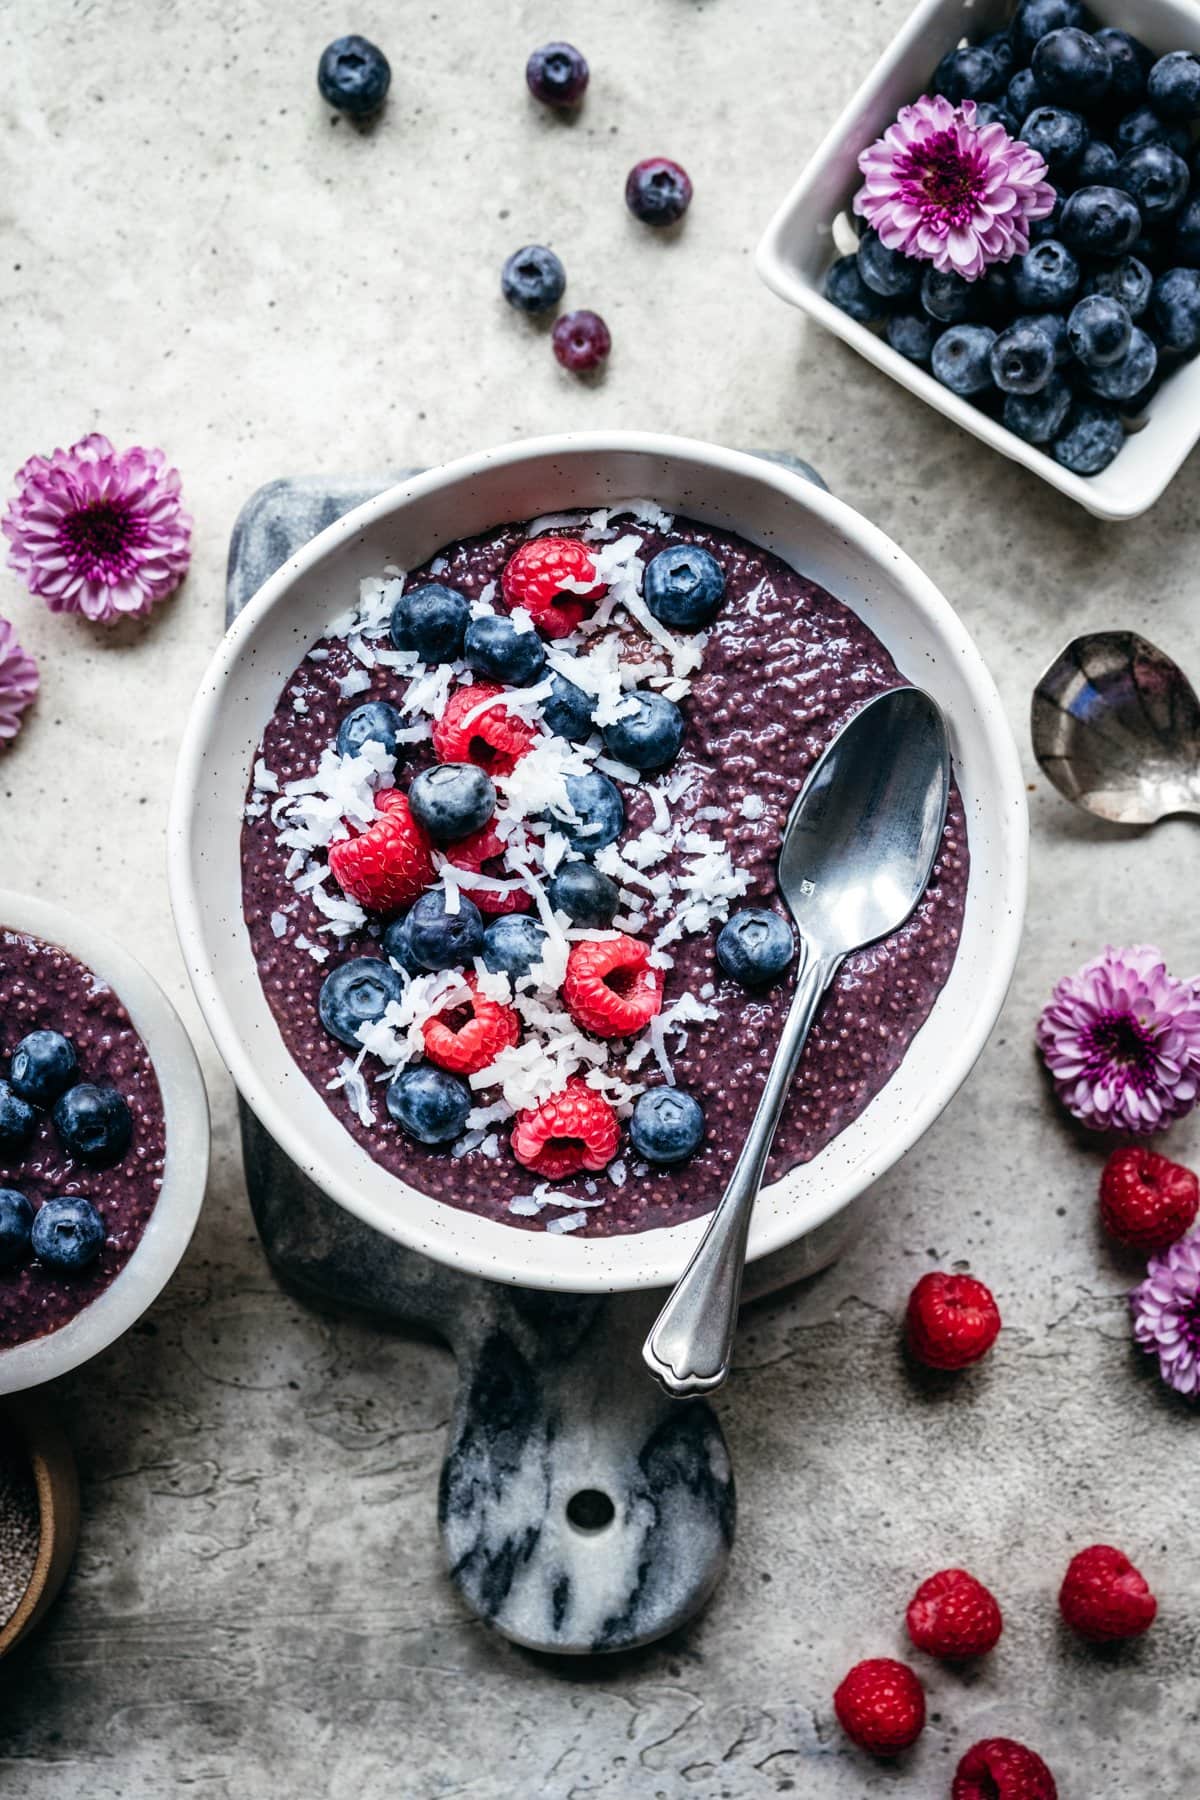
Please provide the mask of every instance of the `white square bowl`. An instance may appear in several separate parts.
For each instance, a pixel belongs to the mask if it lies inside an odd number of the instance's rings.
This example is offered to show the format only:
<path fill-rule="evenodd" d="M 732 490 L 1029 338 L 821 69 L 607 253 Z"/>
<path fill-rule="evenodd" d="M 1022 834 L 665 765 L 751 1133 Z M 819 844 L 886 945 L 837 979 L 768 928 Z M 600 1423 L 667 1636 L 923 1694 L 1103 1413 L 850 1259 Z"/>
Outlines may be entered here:
<path fill-rule="evenodd" d="M 835 253 L 833 227 L 860 185 L 858 154 L 886 130 L 902 108 L 929 90 L 937 61 L 965 37 L 974 40 L 1004 26 L 1014 11 L 1012 0 L 923 0 L 832 128 L 766 230 L 757 250 L 757 268 L 764 281 L 781 297 L 797 305 L 912 392 L 1007 457 L 1024 465 L 1100 518 L 1119 521 L 1140 515 L 1157 501 L 1200 437 L 1200 357 L 1171 374 L 1149 405 L 1145 424 L 1131 434 L 1109 468 L 1092 478 L 1074 474 L 957 395 L 831 303 L 823 293 L 824 278 Z M 1159 54 L 1178 48 L 1200 52 L 1200 8 L 1191 0 L 1091 0 L 1091 9 L 1102 24 L 1128 29 Z"/>

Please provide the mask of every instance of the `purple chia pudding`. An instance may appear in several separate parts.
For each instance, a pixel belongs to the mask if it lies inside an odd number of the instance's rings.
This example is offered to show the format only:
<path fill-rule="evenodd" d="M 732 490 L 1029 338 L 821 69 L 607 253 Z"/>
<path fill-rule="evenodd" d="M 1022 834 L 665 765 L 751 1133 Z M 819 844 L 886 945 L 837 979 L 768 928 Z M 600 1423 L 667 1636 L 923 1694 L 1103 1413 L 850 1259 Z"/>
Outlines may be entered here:
<path fill-rule="evenodd" d="M 20 1151 L 0 1150 L 0 1186 L 23 1194 L 36 1212 L 46 1200 L 84 1196 L 101 1216 L 106 1233 L 98 1254 L 84 1267 L 73 1270 L 54 1269 L 31 1253 L 13 1267 L 0 1268 L 0 1350 L 60 1329 L 106 1290 L 129 1261 L 149 1221 L 162 1186 L 165 1155 L 165 1121 L 159 1085 L 146 1048 L 117 995 L 82 964 L 57 945 L 0 926 L 0 1069 L 6 1069 L 13 1050 L 32 1031 L 62 1032 L 75 1046 L 80 1080 L 116 1089 L 125 1100 L 133 1120 L 132 1139 L 119 1163 L 98 1168 L 73 1160 L 60 1143 L 49 1108 L 39 1109 L 32 1138 Z"/>
<path fill-rule="evenodd" d="M 631 857 L 668 824 L 671 847 L 651 869 L 664 895 L 622 886 L 626 930 L 658 943 L 664 917 L 690 917 L 688 929 L 667 926 L 663 1015 L 684 995 L 704 1016 L 668 1034 L 666 1068 L 658 1055 L 630 1058 L 630 1044 L 608 1044 L 608 1070 L 634 1086 L 672 1080 L 700 1100 L 706 1121 L 701 1148 L 682 1164 L 652 1167 L 638 1158 L 628 1138 L 629 1094 L 619 1104 L 621 1147 L 610 1169 L 553 1182 L 554 1200 L 535 1202 L 537 1177 L 513 1157 L 506 1120 L 448 1149 L 429 1149 L 406 1136 L 378 1101 L 384 1090 L 369 1079 L 365 1110 L 340 1086 L 348 1053 L 318 1022 L 318 996 L 330 968 L 351 957 L 382 955 L 378 919 L 349 930 L 304 885 L 313 863 L 280 841 L 279 818 L 289 786 L 311 780 L 347 712 L 373 699 L 404 707 L 410 674 L 371 656 L 371 638 L 340 621 L 309 652 L 285 688 L 263 737 L 242 839 L 244 916 L 265 994 L 288 1049 L 314 1089 L 314 1104 L 329 1105 L 352 1136 L 387 1170 L 438 1201 L 524 1229 L 570 1229 L 589 1237 L 674 1225 L 712 1210 L 728 1182 L 762 1086 L 790 998 L 791 977 L 762 994 L 750 993 L 722 974 L 714 953 L 721 920 L 744 905 L 783 908 L 774 875 L 781 833 L 796 793 L 823 748 L 862 703 L 906 681 L 882 644 L 852 610 L 770 553 L 736 536 L 643 506 L 632 522 L 598 513 L 550 528 L 590 540 L 597 552 L 620 537 L 633 606 L 615 609 L 583 649 L 615 637 L 621 660 L 660 669 L 654 684 L 680 703 L 687 725 L 680 755 L 664 773 L 619 782 L 627 820 L 614 852 Z M 768 1173 L 771 1181 L 811 1158 L 859 1115 L 895 1072 L 950 974 L 961 932 L 969 864 L 964 810 L 955 786 L 934 875 L 918 907 L 901 931 L 846 960 L 819 1013 L 778 1131 Z M 721 563 L 726 583 L 723 605 L 702 637 L 695 667 L 655 663 L 665 652 L 637 600 L 643 567 L 661 549 L 678 544 L 701 545 Z M 537 526 L 508 525 L 447 547 L 428 566 L 403 577 L 406 592 L 432 579 L 457 589 L 480 611 L 494 606 L 504 565 Z M 731 896 L 688 906 L 695 892 L 681 886 L 703 842 L 720 845 L 719 866 L 734 870 Z M 427 737 L 402 746 L 394 778 L 401 789 L 436 758 Z M 486 1087 L 475 1096 L 482 1108 L 497 1097 Z M 388 1074 L 367 1058 L 364 1077 Z"/>

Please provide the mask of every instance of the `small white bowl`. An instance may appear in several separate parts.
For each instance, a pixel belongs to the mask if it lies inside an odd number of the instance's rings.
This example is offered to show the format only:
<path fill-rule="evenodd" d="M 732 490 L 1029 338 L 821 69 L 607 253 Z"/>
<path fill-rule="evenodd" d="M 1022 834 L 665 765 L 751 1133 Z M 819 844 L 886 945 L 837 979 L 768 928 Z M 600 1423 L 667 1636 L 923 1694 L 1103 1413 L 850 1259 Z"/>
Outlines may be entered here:
<path fill-rule="evenodd" d="M 189 1244 L 203 1201 L 209 1165 L 209 1116 L 205 1088 L 193 1047 L 173 1007 L 145 969 L 118 944 L 79 918 L 33 897 L 0 890 L 0 926 L 60 946 L 114 990 L 147 1048 L 160 1088 L 164 1108 L 166 1151 L 163 1186 L 139 1243 L 113 1283 L 59 1329 L 0 1351 L 0 1394 L 14 1394 L 58 1377 L 99 1353 L 127 1331 L 153 1302 L 173 1274 Z"/>
<path fill-rule="evenodd" d="M 780 296 L 798 306 L 919 397 L 1007 457 L 1024 465 L 1100 518 L 1117 521 L 1139 516 L 1158 500 L 1200 437 L 1200 357 L 1173 373 L 1148 405 L 1145 424 L 1131 434 L 1108 468 L 1092 478 L 1073 474 L 1036 446 L 1022 440 L 893 349 L 867 326 L 854 321 L 825 297 L 823 280 L 836 253 L 832 228 L 861 184 L 857 161 L 861 151 L 883 134 L 903 107 L 928 91 L 939 59 L 965 37 L 975 40 L 1005 26 L 1013 11 L 1011 0 L 923 0 L 836 122 L 766 230 L 757 250 L 756 265 L 763 280 Z M 1200 52 L 1200 7 L 1188 0 L 1089 0 L 1099 23 L 1129 30 L 1161 54 L 1176 48 Z"/>
<path fill-rule="evenodd" d="M 971 867 L 963 933 L 953 972 L 897 1072 L 870 1105 L 816 1157 L 761 1193 L 750 1229 L 751 1260 L 796 1244 L 849 1205 L 927 1130 L 968 1073 L 995 1023 L 1014 967 L 1024 906 L 1027 830 L 1024 780 L 999 697 L 975 646 L 944 597 L 898 547 L 847 505 L 784 468 L 750 455 L 650 433 L 594 433 L 520 442 L 460 460 L 391 489 L 329 527 L 270 578 L 230 630 L 206 673 L 188 721 L 178 762 L 169 829 L 169 869 L 177 929 L 200 1005 L 234 1081 L 267 1131 L 324 1192 L 376 1230 L 428 1256 L 491 1279 L 566 1291 L 624 1290 L 670 1284 L 681 1274 L 705 1227 L 705 1219 L 634 1234 L 583 1239 L 515 1228 L 436 1201 L 386 1171 L 355 1141 L 293 1062 L 265 998 L 243 920 L 240 845 L 246 789 L 259 742 L 281 692 L 307 650 L 356 593 L 359 580 L 391 564 L 414 569 L 447 543 L 510 521 L 642 496 L 767 547 L 851 606 L 889 648 L 905 675 L 929 689 L 945 710 L 967 816 Z"/>

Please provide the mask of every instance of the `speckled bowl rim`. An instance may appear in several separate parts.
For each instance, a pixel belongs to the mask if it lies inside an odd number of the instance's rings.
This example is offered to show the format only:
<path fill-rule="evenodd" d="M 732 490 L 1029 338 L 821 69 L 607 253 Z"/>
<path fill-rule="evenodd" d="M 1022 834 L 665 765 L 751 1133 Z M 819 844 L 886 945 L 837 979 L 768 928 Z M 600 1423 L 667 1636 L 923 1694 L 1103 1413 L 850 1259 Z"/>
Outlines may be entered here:
<path fill-rule="evenodd" d="M 897 1073 L 867 1108 L 814 1159 L 761 1193 L 750 1233 L 751 1261 L 790 1246 L 844 1209 L 922 1136 L 966 1078 L 995 1024 L 1015 966 L 1025 902 L 1028 825 L 1023 775 L 999 695 L 972 640 L 945 598 L 907 555 L 852 508 L 778 464 L 692 440 L 635 432 L 594 432 L 523 441 L 471 455 L 399 484 L 331 525 L 274 573 L 230 628 L 204 676 L 184 730 L 168 827 L 168 874 L 180 943 L 201 1009 L 238 1090 L 282 1149 L 329 1196 L 374 1229 L 434 1259 L 489 1279 L 566 1292 L 619 1291 L 663 1286 L 677 1279 L 700 1238 L 705 1220 L 590 1240 L 523 1230 L 438 1202 L 379 1167 L 325 1106 L 289 1055 L 262 992 L 242 917 L 239 858 L 242 798 L 263 728 L 308 645 L 353 592 L 351 584 L 392 558 L 378 540 L 410 539 L 410 568 L 450 540 L 504 521 L 645 494 L 788 555 L 778 538 L 803 531 L 809 572 L 859 612 L 892 650 L 906 676 L 930 688 L 945 706 L 967 807 L 972 866 L 964 930 L 955 969 Z M 873 615 L 888 608 L 897 616 L 886 632 Z M 830 579 L 829 559 L 842 568 L 842 579 Z"/>
<path fill-rule="evenodd" d="M 206 1091 L 196 1055 L 182 1022 L 156 982 L 129 952 L 89 923 L 42 899 L 0 889 L 0 928 L 31 935 L 62 948 L 97 975 L 116 993 L 146 1046 L 158 1080 L 164 1108 L 166 1151 L 163 1186 L 142 1236 L 131 1257 L 107 1289 L 58 1330 L 0 1351 L 0 1394 L 15 1394 L 61 1376 L 101 1352 L 129 1329 L 157 1297 L 175 1271 L 190 1242 L 203 1202 L 209 1166 L 210 1125 Z"/>

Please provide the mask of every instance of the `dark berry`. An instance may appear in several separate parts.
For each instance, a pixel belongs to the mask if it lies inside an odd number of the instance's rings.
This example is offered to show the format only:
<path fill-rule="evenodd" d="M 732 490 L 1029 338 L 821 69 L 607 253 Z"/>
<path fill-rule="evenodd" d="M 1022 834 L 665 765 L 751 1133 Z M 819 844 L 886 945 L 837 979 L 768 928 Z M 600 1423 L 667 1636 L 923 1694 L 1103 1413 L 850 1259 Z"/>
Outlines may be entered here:
<path fill-rule="evenodd" d="M 668 547 L 652 558 L 645 570 L 643 588 L 646 605 L 654 617 L 669 627 L 695 630 L 708 624 L 721 606 L 725 591 L 725 576 L 721 565 L 709 551 L 695 545 L 681 544 Z"/>
<path fill-rule="evenodd" d="M 938 329 L 936 323 L 924 315 L 913 313 L 893 314 L 888 320 L 885 327 L 885 337 L 890 346 L 908 360 L 923 365 L 929 364 Z"/>
<path fill-rule="evenodd" d="M 1018 61 L 1029 61 L 1037 42 L 1049 33 L 1065 27 L 1085 27 L 1087 23 L 1086 7 L 1078 0 L 1021 0 L 1010 28 L 1014 48 Z"/>
<path fill-rule="evenodd" d="M 763 908 L 747 908 L 732 915 L 719 934 L 716 947 L 717 960 L 723 971 L 742 986 L 749 988 L 761 987 L 777 981 L 791 962 L 795 948 L 792 932 L 786 921 L 775 911 Z"/>
<path fill-rule="evenodd" d="M 1040 97 L 1035 77 L 1031 68 L 1025 67 L 1017 70 L 1010 80 L 1005 99 L 1007 110 L 1022 124 L 1039 103 Z"/>
<path fill-rule="evenodd" d="M 54 1125 L 63 1148 L 70 1157 L 93 1166 L 108 1166 L 120 1160 L 130 1144 L 133 1128 L 132 1114 L 124 1098 L 112 1086 L 81 1083 L 69 1089 L 56 1103 L 53 1113 Z"/>
<path fill-rule="evenodd" d="M 65 1271 L 74 1271 L 88 1266 L 100 1252 L 106 1237 L 105 1223 L 94 1205 L 82 1195 L 47 1199 L 35 1212 L 30 1235 L 33 1252 L 39 1260 L 51 1267 Z"/>
<path fill-rule="evenodd" d="M 649 226 L 664 227 L 677 223 L 687 211 L 693 195 L 692 183 L 685 170 L 677 163 L 667 158 L 652 157 L 638 163 L 629 171 L 625 186 L 626 205 L 635 218 Z"/>
<path fill-rule="evenodd" d="M 569 862 L 560 866 L 549 885 L 548 894 L 553 909 L 564 913 L 577 926 L 589 928 L 605 928 L 609 926 L 619 907 L 620 891 L 615 881 L 587 862 Z"/>
<path fill-rule="evenodd" d="M 391 69 L 387 59 L 377 46 L 361 36 L 349 35 L 335 40 L 326 47 L 320 59 L 317 78 L 320 94 L 329 105 L 354 117 L 364 117 L 376 112 L 383 103 L 390 85 Z"/>
<path fill-rule="evenodd" d="M 0 1150 L 7 1153 L 23 1149 L 32 1136 L 36 1125 L 36 1115 L 33 1107 L 14 1093 L 6 1081 L 0 1081 Z"/>
<path fill-rule="evenodd" d="M 1120 159 L 1114 185 L 1126 191 L 1135 201 L 1146 225 L 1152 227 L 1168 219 L 1182 207 L 1188 191 L 1190 172 L 1184 159 L 1167 144 L 1148 143 L 1129 151 Z"/>
<path fill-rule="evenodd" d="M 437 843 L 451 843 L 466 837 L 485 826 L 495 812 L 496 792 L 493 783 L 483 769 L 472 763 L 445 763 L 422 770 L 413 780 L 408 797 L 411 815 Z"/>
<path fill-rule="evenodd" d="M 937 379 L 957 394 L 967 397 L 983 392 L 992 385 L 990 354 L 997 335 L 990 327 L 976 324 L 962 324 L 949 327 L 938 339 L 932 352 L 932 369 Z"/>
<path fill-rule="evenodd" d="M 623 705 L 630 709 L 604 727 L 602 733 L 606 746 L 614 757 L 636 769 L 647 772 L 665 769 L 678 755 L 685 733 L 685 720 L 678 706 L 658 693 L 642 691 L 628 695 Z"/>
<path fill-rule="evenodd" d="M 30 1254 L 30 1234 L 35 1211 L 24 1193 L 8 1188 L 0 1188 L 0 1268 L 11 1268 Z"/>
<path fill-rule="evenodd" d="M 1118 362 L 1130 347 L 1133 326 L 1130 313 L 1118 299 L 1100 294 L 1086 295 L 1077 302 L 1068 319 L 1067 331 L 1071 351 L 1079 363 L 1091 372 Z"/>
<path fill-rule="evenodd" d="M 965 322 L 970 316 L 974 308 L 975 284 L 969 283 L 962 277 L 952 272 L 939 270 L 931 266 L 926 268 L 921 280 L 920 297 L 923 308 L 933 319 L 948 324 Z"/>
<path fill-rule="evenodd" d="M 1046 162 L 1052 181 L 1057 182 L 1070 171 L 1078 161 L 1089 140 L 1089 132 L 1085 121 L 1079 114 L 1068 109 L 1043 104 L 1036 107 L 1022 123 L 1020 135 Z"/>
<path fill-rule="evenodd" d="M 1173 259 L 1180 264 L 1200 268 L 1200 195 L 1189 201 L 1178 216 L 1172 250 Z"/>
<path fill-rule="evenodd" d="M 1120 356 L 1105 366 L 1088 370 L 1088 385 L 1093 394 L 1104 401 L 1127 402 L 1141 394 L 1156 375 L 1158 359 L 1157 347 L 1145 331 L 1135 326 L 1131 331 L 1128 346 Z"/>
<path fill-rule="evenodd" d="M 382 940 L 382 946 L 388 959 L 409 975 L 418 975 L 426 972 L 415 956 L 412 949 L 408 914 L 401 918 L 392 921 L 385 929 Z"/>
<path fill-rule="evenodd" d="M 1051 453 L 1056 461 L 1077 475 L 1096 475 L 1109 465 L 1121 448 L 1124 441 L 1124 434 L 1118 414 L 1112 406 L 1083 402 L 1076 405 L 1069 416 L 1065 431 L 1052 442 Z"/>
<path fill-rule="evenodd" d="M 1101 294 L 1110 296 L 1120 301 L 1134 319 L 1140 317 L 1149 305 L 1153 283 L 1151 272 L 1136 256 L 1126 255 L 1111 265 L 1098 267 L 1084 282 L 1084 294 Z M 1196 241 L 1200 249 L 1200 235 Z"/>
<path fill-rule="evenodd" d="M 1038 393 L 1030 395 L 1009 394 L 1005 399 L 1002 416 L 1004 426 L 1025 441 L 1037 444 L 1047 443 L 1059 433 L 1070 409 L 1073 399 L 1071 388 L 1062 375 L 1056 373 Z"/>
<path fill-rule="evenodd" d="M 1094 36 L 1076 27 L 1069 26 L 1047 33 L 1034 47 L 1031 64 L 1040 92 L 1048 100 L 1087 111 L 1103 98 L 1111 81 L 1111 66 L 1106 49 Z"/>
<path fill-rule="evenodd" d="M 1141 232 L 1141 219 L 1137 204 L 1122 188 L 1113 185 L 1079 188 L 1065 202 L 1060 223 L 1060 239 L 1074 254 L 1095 257 L 1114 257 L 1129 252 Z M 1048 246 L 1037 246 L 1036 254 L 1041 254 Z"/>
<path fill-rule="evenodd" d="M 518 310 L 530 314 L 540 313 L 554 308 L 565 290 L 566 276 L 562 262 L 552 250 L 540 245 L 529 245 L 514 252 L 504 263 L 501 276 L 502 294 L 509 304 Z"/>
<path fill-rule="evenodd" d="M 1032 311 L 1061 310 L 1069 306 L 1077 291 L 1080 277 L 1079 266 L 1065 243 L 1052 239 L 1033 246 L 1015 264 L 1014 287 L 1017 300 L 1022 307 Z"/>
<path fill-rule="evenodd" d="M 1003 66 L 985 45 L 964 45 L 947 53 L 938 64 L 934 76 L 933 91 L 948 98 L 956 105 L 965 99 L 981 100 L 990 98 L 1003 91 L 1006 77 Z"/>
<path fill-rule="evenodd" d="M 463 894 L 459 894 L 457 911 L 448 911 L 446 893 L 438 887 L 420 896 L 411 909 L 407 920 L 409 941 L 414 958 L 428 971 L 437 971 L 465 967 L 482 953 L 484 940 L 483 920 L 478 907 Z"/>
<path fill-rule="evenodd" d="M 19 1042 L 12 1056 L 9 1079 L 12 1090 L 22 1099 L 36 1106 L 47 1107 L 79 1078 L 76 1052 L 70 1040 L 57 1031 L 46 1029 L 30 1033 Z"/>
<path fill-rule="evenodd" d="M 590 309 L 580 309 L 562 315 L 555 323 L 552 334 L 552 343 L 554 354 L 560 365 L 574 373 L 584 373 L 596 369 L 605 361 L 611 350 L 611 336 L 603 319 Z"/>
<path fill-rule="evenodd" d="M 461 592 L 437 582 L 431 582 L 400 595 L 391 614 L 390 635 L 393 646 L 401 650 L 414 650 L 426 664 L 439 664 L 456 660 L 461 656 L 464 634 L 470 615 L 469 603 Z"/>
<path fill-rule="evenodd" d="M 401 999 L 406 984 L 387 960 L 371 957 L 358 957 L 339 964 L 325 977 L 318 999 L 318 1012 L 322 1026 L 336 1040 L 357 1052 L 363 1047 L 357 1034 L 360 1026 L 374 1024 L 382 1018 L 388 1004 Z"/>
<path fill-rule="evenodd" d="M 1061 367 L 1070 360 L 1071 353 L 1067 335 L 1065 315 L 1057 312 L 1023 314 L 1028 322 L 1038 325 L 1049 337 L 1054 347 L 1056 366 Z"/>
<path fill-rule="evenodd" d="M 570 847 L 588 856 L 614 842 L 624 828 L 625 811 L 620 792 L 610 779 L 596 770 L 584 775 L 567 775 L 565 784 L 570 805 L 579 818 L 579 824 L 555 822 L 567 837 Z"/>
<path fill-rule="evenodd" d="M 1185 128 L 1165 123 L 1149 105 L 1143 105 L 1135 108 L 1122 117 L 1111 133 L 1111 140 L 1119 157 L 1147 142 L 1165 142 L 1182 155 L 1186 155 L 1190 147 L 1190 138 Z"/>
<path fill-rule="evenodd" d="M 1040 391 L 1050 379 L 1056 364 L 1055 344 L 1050 335 L 1031 318 L 1018 319 L 994 340 L 990 352 L 991 379 L 1003 393 L 1027 395 Z"/>
<path fill-rule="evenodd" d="M 999 123 L 1010 137 L 1016 138 L 1019 134 L 1020 120 L 1003 105 L 987 101 L 976 102 L 976 124 L 981 127 L 991 123 Z"/>
<path fill-rule="evenodd" d="M 1163 348 L 1190 356 L 1200 349 L 1200 272 L 1189 267 L 1170 269 L 1155 281 L 1151 306 L 1155 326 Z"/>
<path fill-rule="evenodd" d="M 341 756 L 356 756 L 367 741 L 377 742 L 389 756 L 396 757 L 400 746 L 398 734 L 404 727 L 404 722 L 398 711 L 387 702 L 377 700 L 365 703 L 352 711 L 342 721 L 337 734 L 336 747 Z"/>
<path fill-rule="evenodd" d="M 1106 101 L 1109 106 L 1119 105 L 1122 110 L 1127 110 L 1145 98 L 1147 76 L 1153 60 L 1152 54 L 1137 38 L 1119 28 L 1103 27 L 1094 34 L 1109 57 L 1111 76 Z"/>
<path fill-rule="evenodd" d="M 1190 121 L 1200 116 L 1200 57 L 1189 51 L 1178 50 L 1164 55 L 1151 68 L 1147 81 L 1147 95 L 1151 105 L 1160 118 L 1171 121 Z"/>
<path fill-rule="evenodd" d="M 484 615 L 469 622 L 464 637 L 464 659 L 472 670 L 490 680 L 515 687 L 531 686 L 542 673 L 546 662 L 545 646 L 532 626 L 521 631 L 509 616 Z"/>
<path fill-rule="evenodd" d="M 535 99 L 546 105 L 557 108 L 572 107 L 581 101 L 587 88 L 589 73 L 587 61 L 575 47 L 565 42 L 553 42 L 535 49 L 527 59 L 526 79 L 529 90 Z"/>
<path fill-rule="evenodd" d="M 980 47 L 991 54 L 1000 71 L 1003 82 L 1007 85 L 1016 70 L 1016 55 L 1011 36 L 1007 29 L 996 32 L 981 40 Z"/>
<path fill-rule="evenodd" d="M 385 1102 L 389 1115 L 409 1135 L 423 1144 L 437 1146 L 450 1142 L 461 1135 L 473 1103 L 471 1091 L 462 1079 L 429 1064 L 422 1063 L 405 1069 L 388 1085 Z"/>
<path fill-rule="evenodd" d="M 660 1086 L 641 1094 L 635 1103 L 630 1122 L 630 1136 L 633 1147 L 645 1161 L 658 1165 L 674 1164 L 692 1155 L 699 1148 L 704 1132 L 704 1114 L 701 1105 L 691 1093 L 677 1088 Z"/>
<path fill-rule="evenodd" d="M 594 699 L 576 684 L 555 672 L 551 677 L 553 691 L 543 704 L 542 711 L 543 723 L 551 733 L 574 742 L 583 742 L 591 735 L 593 728 Z"/>
<path fill-rule="evenodd" d="M 532 967 L 542 960 L 547 935 L 544 927 L 528 915 L 512 913 L 500 916 L 492 920 L 485 929 L 482 955 L 487 969 L 508 974 L 515 980 L 528 975 Z"/>
<path fill-rule="evenodd" d="M 857 254 L 859 270 L 866 285 L 879 296 L 890 299 L 915 295 L 919 287 L 922 274 L 922 265 L 897 250 L 887 248 L 874 230 L 868 230 L 861 240 Z"/>
<path fill-rule="evenodd" d="M 1073 178 L 1077 186 L 1084 187 L 1102 185 L 1124 185 L 1113 180 L 1119 165 L 1117 154 L 1110 144 L 1099 138 L 1092 138 L 1081 155 L 1075 167 Z"/>
<path fill-rule="evenodd" d="M 867 286 L 860 272 L 856 255 L 847 255 L 836 260 L 827 272 L 824 287 L 825 294 L 831 303 L 860 323 L 868 324 L 877 322 L 885 318 L 889 310 L 887 303 Z"/>

